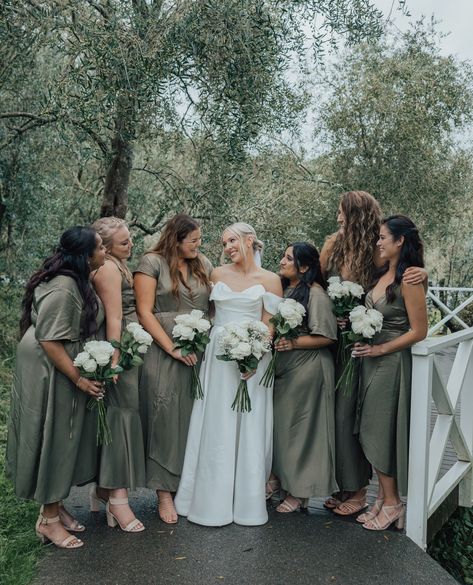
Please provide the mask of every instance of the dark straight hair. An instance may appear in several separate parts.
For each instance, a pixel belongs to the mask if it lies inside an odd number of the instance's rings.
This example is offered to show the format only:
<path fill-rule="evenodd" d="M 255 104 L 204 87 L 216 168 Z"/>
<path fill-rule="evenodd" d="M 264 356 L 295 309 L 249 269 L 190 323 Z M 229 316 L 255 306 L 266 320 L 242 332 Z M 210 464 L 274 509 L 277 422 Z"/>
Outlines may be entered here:
<path fill-rule="evenodd" d="M 410 218 L 404 215 L 399 214 L 387 217 L 382 220 L 382 225 L 385 225 L 395 241 L 399 241 L 403 236 L 404 240 L 400 249 L 400 256 L 396 268 L 395 279 L 386 289 L 386 300 L 390 303 L 394 301 L 396 297 L 395 289 L 401 285 L 404 273 L 408 267 L 424 267 L 423 248 L 423 244 L 417 228 Z M 378 271 L 376 282 L 390 268 L 388 263 Z"/>
<path fill-rule="evenodd" d="M 296 242 L 286 246 L 293 248 L 294 265 L 296 269 L 299 282 L 297 286 L 291 291 L 289 297 L 299 302 L 307 309 L 310 293 L 311 286 L 315 283 L 319 284 L 324 290 L 328 287 L 321 270 L 318 248 L 307 242 Z M 289 284 L 289 280 L 283 277 L 281 279 L 284 290 Z M 301 272 L 301 267 L 307 267 L 306 272 Z"/>
<path fill-rule="evenodd" d="M 22 303 L 22 314 L 20 322 L 20 333 L 22 337 L 31 324 L 31 312 L 35 288 L 43 282 L 47 282 L 59 275 L 64 275 L 73 278 L 77 284 L 84 303 L 84 309 L 83 330 L 81 334 L 84 339 L 95 333 L 97 327 L 96 320 L 98 309 L 98 301 L 94 290 L 89 280 L 90 270 L 89 260 L 96 248 L 96 233 L 91 227 L 75 226 L 65 231 L 61 236 L 59 245 L 53 255 L 45 259 L 40 269 L 33 274 L 26 286 L 26 290 Z"/>

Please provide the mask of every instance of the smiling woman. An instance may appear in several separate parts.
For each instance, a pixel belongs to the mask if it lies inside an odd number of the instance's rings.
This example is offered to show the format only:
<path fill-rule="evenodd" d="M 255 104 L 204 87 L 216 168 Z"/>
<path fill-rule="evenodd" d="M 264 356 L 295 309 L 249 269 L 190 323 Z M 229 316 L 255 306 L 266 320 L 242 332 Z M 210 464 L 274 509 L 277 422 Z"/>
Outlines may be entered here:
<path fill-rule="evenodd" d="M 197 309 L 207 314 L 209 309 L 210 277 L 212 266 L 208 259 L 200 253 L 201 235 L 200 224 L 187 215 L 179 214 L 168 221 L 155 248 L 143 256 L 134 275 L 135 291 L 138 316 L 141 324 L 153 338 L 154 342 L 145 357 L 140 382 L 141 414 L 144 434 L 146 461 L 146 486 L 156 490 L 159 500 L 159 515 L 165 523 L 176 523 L 177 517 L 172 496 L 179 484 L 193 400 L 191 394 L 193 366 L 199 363 L 200 358 L 193 353 L 184 356 L 180 349 L 176 349 L 172 337 L 172 330 L 175 324 L 174 320 L 177 315 Z"/>

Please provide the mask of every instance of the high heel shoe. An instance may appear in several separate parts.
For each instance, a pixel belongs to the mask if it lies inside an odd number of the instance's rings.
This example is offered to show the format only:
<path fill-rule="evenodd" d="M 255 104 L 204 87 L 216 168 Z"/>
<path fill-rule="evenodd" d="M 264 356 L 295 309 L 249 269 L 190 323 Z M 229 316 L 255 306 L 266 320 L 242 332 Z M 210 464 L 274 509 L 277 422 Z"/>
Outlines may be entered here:
<path fill-rule="evenodd" d="M 298 498 L 290 496 L 294 498 L 295 502 L 289 502 L 287 497 L 282 503 L 277 506 L 276 511 L 282 513 L 291 513 L 298 510 L 307 510 L 309 498 Z"/>
<path fill-rule="evenodd" d="M 364 529 L 377 531 L 380 530 L 385 530 L 395 523 L 397 529 L 403 529 L 405 521 L 405 508 L 402 502 L 392 506 L 383 506 L 377 516 L 362 525 Z"/>
<path fill-rule="evenodd" d="M 62 501 L 59 502 L 58 513 L 61 522 L 65 529 L 70 532 L 81 532 L 85 531 L 85 527 L 81 524 L 66 510 Z M 41 506 L 40 511 L 41 515 L 43 512 L 43 506 Z"/>
<path fill-rule="evenodd" d="M 375 518 L 379 513 L 382 507 L 384 502 L 384 498 L 382 499 L 376 499 L 376 500 L 373 506 L 369 511 L 359 515 L 356 519 L 357 522 L 363 524 Z"/>
<path fill-rule="evenodd" d="M 40 531 L 40 527 L 43 525 L 45 526 L 56 523 L 60 523 L 59 515 L 51 518 L 45 516 L 40 512 L 35 526 L 35 530 L 38 537 L 43 544 L 48 542 L 52 542 L 56 547 L 64 549 L 76 549 L 81 547 L 85 544 L 74 535 L 70 535 L 61 541 L 56 541 L 47 536 Z"/>
<path fill-rule="evenodd" d="M 93 483 L 90 487 L 89 492 L 90 512 L 100 512 L 100 504 L 106 505 L 108 501 L 98 496 L 97 491 L 97 485 Z"/>
<path fill-rule="evenodd" d="M 265 490 L 265 494 L 266 500 L 269 500 L 278 493 L 280 492 L 280 483 L 279 479 L 275 478 L 276 479 L 271 479 L 266 482 Z"/>
<path fill-rule="evenodd" d="M 122 531 L 134 533 L 143 532 L 145 528 L 141 521 L 136 518 L 129 523 L 124 527 L 121 524 L 114 514 L 110 510 L 110 505 L 124 505 L 128 504 L 128 498 L 114 498 L 110 497 L 106 504 L 106 511 L 107 523 L 109 527 L 114 527 L 118 524 Z"/>

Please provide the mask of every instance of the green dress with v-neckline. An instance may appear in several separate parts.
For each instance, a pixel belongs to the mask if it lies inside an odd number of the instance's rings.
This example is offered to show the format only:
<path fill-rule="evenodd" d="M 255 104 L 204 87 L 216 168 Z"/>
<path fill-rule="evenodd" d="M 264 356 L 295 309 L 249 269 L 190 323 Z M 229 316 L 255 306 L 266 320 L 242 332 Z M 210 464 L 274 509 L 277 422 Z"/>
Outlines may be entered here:
<path fill-rule="evenodd" d="M 178 488 L 183 464 L 190 418 L 194 402 L 190 395 L 192 376 L 192 369 L 171 356 L 153 342 L 145 357 L 140 379 L 140 408 L 145 448 L 146 474 L 146 488 L 175 492 Z M 187 278 L 188 290 L 181 282 L 179 286 L 180 300 L 176 299 L 172 292 L 172 281 L 168 263 L 163 257 L 155 253 L 147 253 L 142 258 L 135 272 L 145 274 L 157 280 L 154 314 L 166 333 L 172 338 L 175 317 L 179 314 L 188 313 L 195 308 L 208 314 L 210 290 L 204 285 L 189 271 Z M 213 269 L 209 260 L 201 256 L 208 278 Z"/>
<path fill-rule="evenodd" d="M 385 355 L 361 360 L 358 400 L 357 432 L 365 455 L 375 469 L 397 480 L 398 488 L 402 496 L 407 494 L 409 425 L 410 415 L 412 358 L 410 348 Z M 365 301 L 367 308 L 374 308 L 383 314 L 383 329 L 374 337 L 374 344 L 381 344 L 407 333 L 410 327 L 409 320 L 400 287 L 396 287 L 395 292 L 396 296 L 393 302 L 388 303 L 384 294 L 374 303 L 371 290 L 367 293 Z"/>

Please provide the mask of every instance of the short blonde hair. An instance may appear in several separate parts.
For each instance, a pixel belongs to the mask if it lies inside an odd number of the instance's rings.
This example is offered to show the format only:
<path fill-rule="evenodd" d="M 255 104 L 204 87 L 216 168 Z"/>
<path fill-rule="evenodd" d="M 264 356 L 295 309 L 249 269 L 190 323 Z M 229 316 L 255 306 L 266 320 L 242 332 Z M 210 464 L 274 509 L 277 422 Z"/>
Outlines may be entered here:
<path fill-rule="evenodd" d="M 252 248 L 254 253 L 258 251 L 262 257 L 264 247 L 264 243 L 258 239 L 255 229 L 250 224 L 243 222 L 236 222 L 224 229 L 223 233 L 230 232 L 234 234 L 239 240 L 239 250 L 242 257 L 246 259 L 247 253 L 243 243 L 244 238 L 249 237 L 253 237 L 253 243 Z M 225 255 L 222 251 L 221 262 L 223 264 L 225 259 Z"/>

